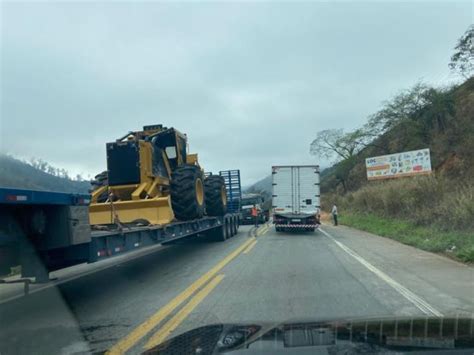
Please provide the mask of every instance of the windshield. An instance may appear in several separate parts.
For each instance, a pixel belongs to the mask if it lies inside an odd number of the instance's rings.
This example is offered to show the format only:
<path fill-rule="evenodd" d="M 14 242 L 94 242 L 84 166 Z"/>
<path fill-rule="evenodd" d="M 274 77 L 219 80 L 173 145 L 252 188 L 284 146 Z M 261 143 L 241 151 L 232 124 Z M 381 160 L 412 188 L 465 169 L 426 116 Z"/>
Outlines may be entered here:
<path fill-rule="evenodd" d="M 333 353 L 400 352 L 468 349 L 471 354 L 474 319 L 474 12 L 473 1 L 357 1 L 283 1 L 191 2 L 161 1 L 1 1 L 0 226 L 0 354 L 104 354 L 254 352 L 307 348 Z"/>

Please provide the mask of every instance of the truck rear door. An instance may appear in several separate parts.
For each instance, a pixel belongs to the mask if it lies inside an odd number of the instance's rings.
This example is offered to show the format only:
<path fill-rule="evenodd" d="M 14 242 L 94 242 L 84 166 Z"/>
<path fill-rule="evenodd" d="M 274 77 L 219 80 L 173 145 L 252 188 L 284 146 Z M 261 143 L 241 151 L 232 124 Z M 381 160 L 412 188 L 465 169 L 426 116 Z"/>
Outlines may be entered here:
<path fill-rule="evenodd" d="M 320 205 L 319 166 L 274 166 L 272 169 L 272 203 L 275 213 L 280 214 L 314 214 L 318 212 Z"/>

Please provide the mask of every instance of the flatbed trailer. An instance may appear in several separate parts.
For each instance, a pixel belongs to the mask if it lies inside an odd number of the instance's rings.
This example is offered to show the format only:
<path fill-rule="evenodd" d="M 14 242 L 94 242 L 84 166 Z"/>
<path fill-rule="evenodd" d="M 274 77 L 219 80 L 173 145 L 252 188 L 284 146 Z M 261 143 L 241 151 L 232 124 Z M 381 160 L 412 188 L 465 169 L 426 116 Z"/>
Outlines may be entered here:
<path fill-rule="evenodd" d="M 182 222 L 178 221 L 164 225 L 112 225 L 95 230 L 90 227 L 88 216 L 89 195 L 51 192 L 4 188 L 0 188 L 0 276 L 8 274 L 11 267 L 21 266 L 21 275 L 24 280 L 30 282 L 32 277 L 37 282 L 49 282 L 49 272 L 82 263 L 92 263 L 141 248 L 158 244 L 166 244 L 183 238 L 205 236 L 221 242 L 236 234 L 239 226 L 239 213 L 229 213 L 219 217 L 205 217 L 194 220 Z"/>

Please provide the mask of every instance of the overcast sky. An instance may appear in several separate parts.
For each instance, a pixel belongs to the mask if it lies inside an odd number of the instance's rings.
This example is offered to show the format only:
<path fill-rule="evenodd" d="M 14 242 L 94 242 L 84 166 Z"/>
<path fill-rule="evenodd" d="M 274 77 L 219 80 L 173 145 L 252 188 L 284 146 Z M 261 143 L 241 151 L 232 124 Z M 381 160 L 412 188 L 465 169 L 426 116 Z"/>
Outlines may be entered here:
<path fill-rule="evenodd" d="M 160 123 L 174 127 L 188 134 L 191 151 L 199 153 L 201 163 L 208 172 L 239 167 L 246 186 L 269 174 L 271 165 L 322 163 L 309 154 L 309 145 L 318 130 L 332 128 L 352 129 L 363 124 L 367 116 L 380 108 L 382 101 L 421 80 L 438 86 L 452 79 L 447 66 L 456 41 L 473 21 L 473 2 L 363 3 L 153 3 L 84 2 L 74 3 L 45 2 L 37 3 L 2 2 L 0 150 L 22 158 L 37 157 L 75 173 L 92 174 L 105 170 L 105 144 L 131 130 L 139 130 L 143 125 Z"/>

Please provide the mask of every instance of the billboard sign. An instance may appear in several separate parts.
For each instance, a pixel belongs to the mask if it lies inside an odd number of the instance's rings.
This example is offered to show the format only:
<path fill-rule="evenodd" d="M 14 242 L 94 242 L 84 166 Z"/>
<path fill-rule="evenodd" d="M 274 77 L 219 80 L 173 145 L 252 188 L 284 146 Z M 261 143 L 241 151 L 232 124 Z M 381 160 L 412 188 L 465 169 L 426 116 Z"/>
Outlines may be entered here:
<path fill-rule="evenodd" d="M 430 153 L 429 149 L 418 150 L 405 152 L 368 158 L 366 158 L 367 178 L 371 180 L 394 178 L 417 175 L 430 174 L 431 172 L 431 166 Z"/>

